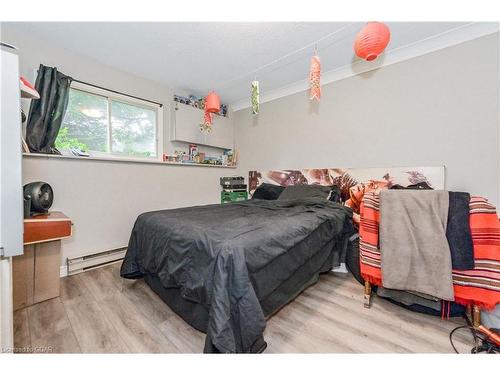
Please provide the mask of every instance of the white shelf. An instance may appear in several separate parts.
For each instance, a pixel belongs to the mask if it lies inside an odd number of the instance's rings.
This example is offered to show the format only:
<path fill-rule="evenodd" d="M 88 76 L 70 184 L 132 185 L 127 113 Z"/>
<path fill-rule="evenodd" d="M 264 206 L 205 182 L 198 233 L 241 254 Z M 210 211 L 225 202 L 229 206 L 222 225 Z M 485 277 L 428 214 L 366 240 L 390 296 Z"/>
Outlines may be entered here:
<path fill-rule="evenodd" d="M 153 159 L 137 158 L 111 157 L 96 157 L 98 156 L 83 157 L 71 155 L 55 155 L 51 154 L 31 153 L 23 153 L 23 157 L 31 158 L 60 159 L 82 160 L 87 161 L 95 161 L 100 162 L 104 161 L 111 162 L 139 163 L 150 164 L 155 164 L 175 166 L 201 167 L 218 168 L 226 168 L 235 169 L 237 166 L 210 165 L 212 164 L 183 163 L 173 162 L 165 162 Z"/>

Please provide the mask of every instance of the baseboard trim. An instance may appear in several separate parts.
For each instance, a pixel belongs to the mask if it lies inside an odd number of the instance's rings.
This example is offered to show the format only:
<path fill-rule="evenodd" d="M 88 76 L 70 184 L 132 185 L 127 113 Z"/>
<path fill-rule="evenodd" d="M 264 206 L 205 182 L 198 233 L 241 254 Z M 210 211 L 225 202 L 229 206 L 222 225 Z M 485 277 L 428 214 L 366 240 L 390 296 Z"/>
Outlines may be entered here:
<path fill-rule="evenodd" d="M 86 272 L 90 270 L 103 267 L 119 262 L 120 262 L 124 259 L 119 259 L 108 263 L 97 266 L 90 269 L 84 270 L 81 272 Z M 66 277 L 69 276 L 68 273 L 67 266 L 60 266 L 60 278 Z"/>
<path fill-rule="evenodd" d="M 118 248 L 103 251 L 85 255 L 78 256 L 73 258 L 67 258 L 65 264 L 60 266 L 60 278 L 61 278 L 90 270 L 106 266 L 114 263 L 123 261 L 126 251 L 126 245 Z"/>

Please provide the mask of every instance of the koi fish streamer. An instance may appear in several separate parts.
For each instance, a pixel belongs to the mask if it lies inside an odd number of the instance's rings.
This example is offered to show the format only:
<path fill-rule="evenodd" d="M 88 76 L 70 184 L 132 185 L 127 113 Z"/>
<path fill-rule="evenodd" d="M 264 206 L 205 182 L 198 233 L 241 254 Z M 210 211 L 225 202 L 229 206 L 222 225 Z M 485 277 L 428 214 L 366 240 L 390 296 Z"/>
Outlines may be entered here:
<path fill-rule="evenodd" d="M 205 111 L 204 115 L 204 119 L 202 123 L 198 126 L 200 126 L 200 131 L 203 133 L 207 134 L 211 133 L 212 129 L 212 115 L 210 112 L 206 111 Z"/>
<path fill-rule="evenodd" d="M 320 82 L 321 70 L 321 66 L 320 59 L 318 55 L 314 55 L 311 60 L 310 73 L 310 100 L 315 99 L 319 101 L 321 97 L 321 87 Z"/>
<path fill-rule="evenodd" d="M 259 86 L 259 81 L 255 80 L 254 79 L 251 86 L 252 90 L 251 94 L 252 108 L 252 114 L 254 115 L 258 115 L 260 107 Z"/>

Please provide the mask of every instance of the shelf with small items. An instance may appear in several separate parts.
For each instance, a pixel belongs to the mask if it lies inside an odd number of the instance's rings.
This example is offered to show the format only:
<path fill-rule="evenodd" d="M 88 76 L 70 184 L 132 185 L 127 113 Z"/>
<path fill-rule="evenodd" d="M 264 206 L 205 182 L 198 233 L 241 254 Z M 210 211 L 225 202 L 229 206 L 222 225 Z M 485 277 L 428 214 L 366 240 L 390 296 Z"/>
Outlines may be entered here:
<path fill-rule="evenodd" d="M 237 155 L 234 151 L 229 149 L 225 149 L 221 155 L 215 156 L 210 156 L 206 153 L 199 150 L 198 145 L 194 144 L 189 144 L 189 149 L 187 152 L 184 150 L 174 150 L 174 155 L 163 154 L 163 161 L 179 163 L 192 164 L 211 165 L 228 166 L 232 166 L 236 165 L 237 159 Z"/>
<path fill-rule="evenodd" d="M 187 166 L 204 167 L 227 168 L 236 168 L 236 165 L 221 165 L 201 163 L 189 162 L 167 161 L 163 161 L 156 159 L 144 158 L 101 156 L 90 156 L 86 157 L 82 156 L 68 155 L 44 154 L 40 153 L 27 153 L 23 153 L 23 157 L 28 158 L 35 158 L 55 160 L 59 159 L 62 160 L 79 160 L 99 162 L 114 162 L 137 163 L 166 165 Z"/>
<path fill-rule="evenodd" d="M 174 102 L 183 104 L 187 105 L 203 110 L 205 106 L 205 97 L 201 97 L 190 95 L 187 97 L 179 95 L 174 95 L 173 100 Z M 213 114 L 224 117 L 228 117 L 228 106 L 225 104 L 220 104 L 220 108 L 219 112 Z"/>

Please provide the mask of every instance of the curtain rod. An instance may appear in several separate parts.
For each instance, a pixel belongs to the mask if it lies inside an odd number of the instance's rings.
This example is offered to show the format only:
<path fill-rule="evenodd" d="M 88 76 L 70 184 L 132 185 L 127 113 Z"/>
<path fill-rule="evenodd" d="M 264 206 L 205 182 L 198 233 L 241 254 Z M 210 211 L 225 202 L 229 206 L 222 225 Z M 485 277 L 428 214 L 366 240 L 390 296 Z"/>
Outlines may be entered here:
<path fill-rule="evenodd" d="M 136 99 L 155 104 L 159 106 L 159 107 L 163 107 L 163 104 L 161 103 L 146 99 L 135 96 L 121 92 L 106 88 L 93 84 L 76 79 L 72 78 L 72 81 L 87 85 L 96 88 L 108 91 L 117 94 L 122 95 Z"/>

